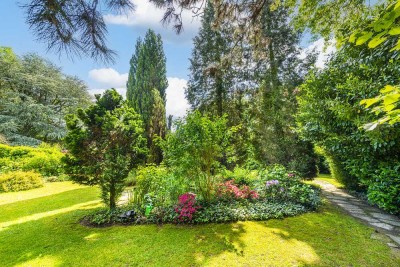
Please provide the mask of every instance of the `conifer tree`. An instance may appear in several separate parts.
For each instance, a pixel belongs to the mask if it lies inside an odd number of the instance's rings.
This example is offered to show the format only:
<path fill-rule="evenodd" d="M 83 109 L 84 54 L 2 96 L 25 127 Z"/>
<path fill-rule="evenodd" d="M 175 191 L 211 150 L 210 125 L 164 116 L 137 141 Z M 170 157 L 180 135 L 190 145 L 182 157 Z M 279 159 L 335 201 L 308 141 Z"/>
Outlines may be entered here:
<path fill-rule="evenodd" d="M 150 151 L 149 161 L 159 163 L 162 159 L 160 150 L 155 147 L 154 139 L 156 135 L 163 138 L 165 136 L 166 126 L 165 106 L 166 102 L 166 89 L 168 85 L 166 74 L 166 60 L 163 48 L 163 44 L 160 35 L 149 29 L 146 34 L 144 40 L 138 39 L 135 48 L 135 52 L 130 61 L 130 68 L 127 85 L 127 98 L 129 105 L 135 109 L 141 116 L 145 126 L 146 135 L 148 142 L 148 147 Z"/>
<path fill-rule="evenodd" d="M 224 30 L 221 26 L 218 30 L 213 29 L 214 10 L 213 6 L 209 1 L 203 15 L 201 28 L 199 34 L 193 39 L 194 47 L 190 61 L 190 75 L 187 88 L 185 93 L 190 104 L 193 109 L 197 109 L 203 112 L 208 112 L 220 116 L 226 111 L 226 107 L 228 96 L 228 91 L 231 86 L 229 74 L 231 75 L 229 66 L 222 66 L 223 57 L 229 53 L 229 39 L 224 36 Z"/>

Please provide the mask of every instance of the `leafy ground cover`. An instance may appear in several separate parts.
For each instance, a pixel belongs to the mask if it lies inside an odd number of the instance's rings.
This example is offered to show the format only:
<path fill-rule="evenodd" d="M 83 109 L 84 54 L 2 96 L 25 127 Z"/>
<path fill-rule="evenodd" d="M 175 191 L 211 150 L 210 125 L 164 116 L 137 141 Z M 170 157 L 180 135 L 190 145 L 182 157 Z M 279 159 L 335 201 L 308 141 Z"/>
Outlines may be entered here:
<path fill-rule="evenodd" d="M 389 248 L 381 241 L 369 238 L 374 231 L 342 213 L 334 207 L 325 203 L 319 211 L 285 219 L 254 222 L 245 222 L 188 226 L 165 225 L 115 226 L 108 228 L 88 228 L 77 223 L 88 211 L 101 205 L 98 199 L 99 190 L 95 188 L 79 186 L 66 182 L 48 184 L 43 188 L 14 193 L 5 193 L 0 195 L 0 257 L 2 266 L 224 266 L 399 266 L 400 260 L 392 255 Z"/>

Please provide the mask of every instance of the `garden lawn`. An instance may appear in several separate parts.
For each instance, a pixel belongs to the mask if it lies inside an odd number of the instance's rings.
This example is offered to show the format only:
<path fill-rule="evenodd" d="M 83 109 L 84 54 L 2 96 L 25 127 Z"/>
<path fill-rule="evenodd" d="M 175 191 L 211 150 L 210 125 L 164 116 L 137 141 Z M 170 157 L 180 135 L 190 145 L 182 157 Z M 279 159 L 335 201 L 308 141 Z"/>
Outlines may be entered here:
<path fill-rule="evenodd" d="M 382 241 L 371 239 L 372 229 L 365 226 L 328 204 L 324 204 L 323 208 L 317 213 L 310 213 L 291 218 L 261 222 L 246 222 L 189 226 L 164 225 L 118 226 L 107 228 L 86 228 L 77 221 L 91 209 L 99 206 L 99 191 L 95 188 L 77 186 L 67 182 L 48 184 L 43 188 L 23 192 L 0 194 L 0 266 L 186 266 L 374 266 L 400 266 L 400 259 L 396 258 Z"/>
<path fill-rule="evenodd" d="M 321 180 L 332 184 L 333 185 L 338 188 L 343 188 L 345 187 L 342 183 L 338 181 L 333 177 L 329 174 L 319 174 L 315 179 Z"/>

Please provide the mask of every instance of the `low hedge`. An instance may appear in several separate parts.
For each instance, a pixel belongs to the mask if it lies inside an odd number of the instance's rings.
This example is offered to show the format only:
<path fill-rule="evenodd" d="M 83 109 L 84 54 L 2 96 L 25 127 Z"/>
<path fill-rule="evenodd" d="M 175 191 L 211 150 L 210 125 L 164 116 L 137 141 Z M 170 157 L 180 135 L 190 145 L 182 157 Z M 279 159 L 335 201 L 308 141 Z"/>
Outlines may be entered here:
<path fill-rule="evenodd" d="M 27 190 L 44 186 L 42 176 L 38 173 L 30 171 L 26 172 L 22 171 L 15 171 L 13 172 L 9 172 L 4 174 L 0 174 L 0 192 L 11 192 Z"/>

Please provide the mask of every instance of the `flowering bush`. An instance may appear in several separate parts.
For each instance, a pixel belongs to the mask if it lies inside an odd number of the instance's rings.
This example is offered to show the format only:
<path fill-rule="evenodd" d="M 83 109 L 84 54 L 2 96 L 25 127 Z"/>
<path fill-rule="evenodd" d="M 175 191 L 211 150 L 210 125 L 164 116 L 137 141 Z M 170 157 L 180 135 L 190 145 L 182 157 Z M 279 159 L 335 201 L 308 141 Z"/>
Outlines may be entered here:
<path fill-rule="evenodd" d="M 235 184 L 233 180 L 229 180 L 224 183 L 219 184 L 217 190 L 217 194 L 218 198 L 227 199 L 225 200 L 236 199 L 258 199 L 259 197 L 258 193 L 254 190 L 252 190 L 247 186 L 245 185 L 240 188 Z"/>
<path fill-rule="evenodd" d="M 194 213 L 202 206 L 196 206 L 196 195 L 192 193 L 186 193 L 178 197 L 178 204 L 175 208 L 175 211 L 178 215 L 177 219 L 181 222 L 188 222 L 192 221 Z"/>

